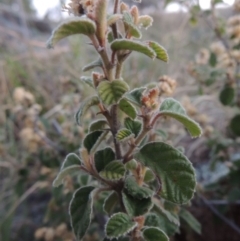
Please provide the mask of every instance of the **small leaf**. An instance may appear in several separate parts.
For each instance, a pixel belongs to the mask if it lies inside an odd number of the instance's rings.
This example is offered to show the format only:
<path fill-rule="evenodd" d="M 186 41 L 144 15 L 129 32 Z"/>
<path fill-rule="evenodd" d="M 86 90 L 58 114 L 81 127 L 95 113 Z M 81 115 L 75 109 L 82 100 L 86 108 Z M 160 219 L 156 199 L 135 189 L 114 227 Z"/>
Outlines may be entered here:
<path fill-rule="evenodd" d="M 84 146 L 88 151 L 90 153 L 92 148 L 93 148 L 98 141 L 104 133 L 104 131 L 96 131 L 89 133 L 85 138 L 83 142 Z"/>
<path fill-rule="evenodd" d="M 94 88 L 94 86 L 93 82 L 92 77 L 87 76 L 83 76 L 79 79 L 91 87 Z"/>
<path fill-rule="evenodd" d="M 231 105 L 233 102 L 235 96 L 235 92 L 234 88 L 229 86 L 225 86 L 223 90 L 220 93 L 220 94 L 219 98 L 222 104 L 225 105 Z"/>
<path fill-rule="evenodd" d="M 217 57 L 215 53 L 211 52 L 209 60 L 209 64 L 211 67 L 215 67 L 217 63 Z"/>
<path fill-rule="evenodd" d="M 110 26 L 114 24 L 121 19 L 122 19 L 122 15 L 120 14 L 114 14 L 110 15 L 107 19 L 107 25 Z"/>
<path fill-rule="evenodd" d="M 152 41 L 148 41 L 147 43 L 149 47 L 153 49 L 156 54 L 156 58 L 161 60 L 165 62 L 168 62 L 169 58 L 167 52 L 161 45 L 156 42 Z"/>
<path fill-rule="evenodd" d="M 97 67 L 102 67 L 103 66 L 102 61 L 101 59 L 98 59 L 89 64 L 84 67 L 83 67 L 82 71 L 85 72 Z"/>
<path fill-rule="evenodd" d="M 169 201 L 174 203 L 181 204 L 187 203 L 193 196 L 195 190 L 196 182 L 194 170 L 190 161 L 180 152 L 171 146 L 162 142 L 153 142 L 147 144 L 141 148 L 139 152 L 134 157 L 141 162 L 146 166 L 154 170 L 155 174 L 158 175 L 161 181 L 161 187 L 160 196 Z"/>
<path fill-rule="evenodd" d="M 149 213 L 148 215 L 147 213 L 147 217 L 146 215 L 144 226 L 153 227 L 160 227 L 160 223 L 157 215 L 153 213 Z"/>
<path fill-rule="evenodd" d="M 115 80 L 111 82 L 107 81 L 103 81 L 99 84 L 98 88 L 98 92 L 101 99 L 105 104 L 110 105 L 118 102 L 122 97 L 128 90 L 129 88 L 125 81 L 119 80 Z"/>
<path fill-rule="evenodd" d="M 179 214 L 182 219 L 193 229 L 196 233 L 201 234 L 201 225 L 198 221 L 190 212 L 185 209 L 181 209 L 180 213 Z"/>
<path fill-rule="evenodd" d="M 232 119 L 230 123 L 230 127 L 232 131 L 232 132 L 235 134 L 233 135 L 240 136 L 240 114 L 237 115 Z"/>
<path fill-rule="evenodd" d="M 71 165 L 73 166 L 69 166 L 60 171 L 59 173 L 53 182 L 53 187 L 57 187 L 61 185 L 62 183 L 63 185 L 64 178 L 69 175 L 71 175 L 80 171 L 81 170 L 81 166 L 79 165 Z"/>
<path fill-rule="evenodd" d="M 200 126 L 194 121 L 187 116 L 185 111 L 183 107 L 182 107 L 180 103 L 172 98 L 166 98 L 162 103 L 160 107 L 160 113 L 164 116 L 168 116 L 173 118 L 177 120 L 185 126 L 191 135 L 192 137 L 196 137 L 200 136 L 202 131 L 201 130 Z"/>
<path fill-rule="evenodd" d="M 92 205 L 92 201 L 91 194 L 94 189 L 95 188 L 91 186 L 87 186 L 79 189 L 75 192 L 72 199 L 70 203 L 69 211 L 71 219 L 71 225 L 78 240 L 81 240 L 85 234 L 89 226 L 91 221 Z"/>
<path fill-rule="evenodd" d="M 127 214 L 123 213 L 117 213 L 113 215 L 112 215 L 110 219 L 108 221 L 106 225 L 106 234 L 109 239 L 116 238 L 123 236 L 133 230 L 137 225 L 137 223 L 132 221 L 130 217 Z"/>
<path fill-rule="evenodd" d="M 115 206 L 119 201 L 119 198 L 116 192 L 114 191 L 105 199 L 103 207 L 104 210 L 109 216 L 110 214 L 113 210 Z"/>
<path fill-rule="evenodd" d="M 135 121 L 129 118 L 125 118 L 124 122 L 124 126 L 134 134 L 136 138 L 138 136 L 142 128 L 142 123 L 139 121 Z"/>
<path fill-rule="evenodd" d="M 123 164 L 119 161 L 112 161 L 99 173 L 101 177 L 103 177 L 105 179 L 115 181 L 120 179 L 124 177 L 125 172 L 125 168 Z"/>
<path fill-rule="evenodd" d="M 131 104 L 125 99 L 121 99 L 119 103 L 119 107 L 120 109 L 121 110 L 127 115 L 131 118 L 134 119 L 136 118 L 137 112 L 134 106 Z"/>
<path fill-rule="evenodd" d="M 153 18 L 147 15 L 141 15 L 143 16 L 139 16 L 138 20 L 138 24 L 139 26 L 144 28 L 146 29 L 151 26 L 152 26 L 153 20 Z"/>
<path fill-rule="evenodd" d="M 102 171 L 109 163 L 115 160 L 115 154 L 112 148 L 108 147 L 107 148 L 97 151 L 94 156 L 95 166 L 98 172 Z"/>
<path fill-rule="evenodd" d="M 140 107 L 141 105 L 142 107 L 142 103 L 141 100 L 143 92 L 146 90 L 146 87 L 140 87 L 142 88 L 138 88 L 134 89 L 130 92 L 126 94 L 125 95 L 126 98 L 131 102 L 136 105 Z"/>
<path fill-rule="evenodd" d="M 120 129 L 117 133 L 116 136 L 116 140 L 119 142 L 123 142 L 127 141 L 132 138 L 134 137 L 133 133 L 129 130 L 125 128 L 122 128 L 124 129 Z"/>
<path fill-rule="evenodd" d="M 138 186 L 138 185 L 134 178 L 134 177 L 129 176 L 131 177 L 127 177 L 125 181 L 124 188 L 128 194 L 137 199 L 140 199 L 152 197 L 154 193 L 152 190 L 146 187 L 144 187 Z"/>
<path fill-rule="evenodd" d="M 154 227 L 150 227 L 145 229 L 144 228 L 143 235 L 144 239 L 147 241 L 169 241 L 169 239 L 165 233 L 161 230 L 158 228 Z"/>
<path fill-rule="evenodd" d="M 124 192 L 123 191 L 122 195 L 124 206 L 128 214 L 133 217 L 144 215 L 146 213 L 151 209 L 153 204 L 152 203 L 151 198 L 145 198 L 140 200 L 131 196 L 131 195 Z"/>
<path fill-rule="evenodd" d="M 56 43 L 62 39 L 69 36 L 77 34 L 83 34 L 89 36 L 93 35 L 94 34 L 96 30 L 96 26 L 94 22 L 92 20 L 85 18 L 74 17 L 67 20 L 61 24 L 53 31 L 52 35 L 48 41 L 47 43 L 47 47 L 49 48 L 53 48 Z"/>
<path fill-rule="evenodd" d="M 140 31 L 136 25 L 134 23 L 132 16 L 129 11 L 124 11 L 123 14 L 123 20 L 127 34 L 131 36 L 131 37 L 140 38 L 142 37 L 142 35 Z"/>
<path fill-rule="evenodd" d="M 99 102 L 99 98 L 97 96 L 93 96 L 88 98 L 82 103 L 82 104 L 79 109 L 75 116 L 76 120 L 76 123 L 77 121 L 78 125 L 80 125 L 82 121 L 82 117 L 85 115 L 89 108 L 95 105 L 97 105 L 101 102 Z"/>
<path fill-rule="evenodd" d="M 154 173 L 153 173 L 148 167 L 145 173 L 144 179 L 144 183 L 145 181 L 146 183 L 154 181 L 156 177 Z"/>
<path fill-rule="evenodd" d="M 126 163 L 125 166 L 127 170 L 135 170 L 137 168 L 138 164 L 136 160 L 132 159 L 132 160 Z"/>
<path fill-rule="evenodd" d="M 156 55 L 154 51 L 149 47 L 140 42 L 132 40 L 126 39 L 118 40 L 120 39 L 113 41 L 111 44 L 111 48 L 113 51 L 126 50 L 139 52 L 144 54 L 153 59 L 157 56 Z"/>
<path fill-rule="evenodd" d="M 81 161 L 79 157 L 74 153 L 69 153 L 71 154 L 68 154 L 64 161 L 62 165 L 59 173 L 53 182 L 53 187 L 57 187 L 61 185 L 63 182 L 65 177 L 69 175 L 71 175 L 75 173 L 80 171 L 81 169 Z"/>
<path fill-rule="evenodd" d="M 108 124 L 106 120 L 102 119 L 98 120 L 97 120 L 93 122 L 89 125 L 89 132 L 91 132 L 99 130 L 103 130 Z"/>

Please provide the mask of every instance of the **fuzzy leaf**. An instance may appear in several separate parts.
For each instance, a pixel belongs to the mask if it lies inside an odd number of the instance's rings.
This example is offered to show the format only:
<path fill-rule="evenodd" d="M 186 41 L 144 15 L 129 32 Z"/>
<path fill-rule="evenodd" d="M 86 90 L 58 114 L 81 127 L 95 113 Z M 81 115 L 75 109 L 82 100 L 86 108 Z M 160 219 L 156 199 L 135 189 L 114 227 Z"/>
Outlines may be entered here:
<path fill-rule="evenodd" d="M 118 203 L 119 199 L 119 198 L 116 192 L 113 191 L 109 196 L 105 199 L 103 207 L 104 210 L 109 216 L 110 214 L 113 210 L 116 204 Z"/>
<path fill-rule="evenodd" d="M 138 20 L 138 24 L 139 26 L 147 29 L 148 27 L 152 26 L 153 20 L 153 18 L 147 15 L 141 15 L 143 16 L 139 16 Z"/>
<path fill-rule="evenodd" d="M 128 11 L 124 11 L 123 14 L 123 21 L 125 25 L 126 31 L 131 37 L 140 38 L 142 37 L 141 31 L 139 29 L 134 23 L 132 16 Z"/>
<path fill-rule="evenodd" d="M 169 239 L 165 233 L 161 230 L 158 228 L 154 227 L 151 227 L 144 229 L 143 234 L 143 238 L 144 236 L 145 241 L 169 241 Z"/>
<path fill-rule="evenodd" d="M 134 119 L 136 118 L 137 112 L 134 106 L 125 99 L 121 99 L 119 103 L 119 106 L 120 110 L 121 110 L 127 115 L 131 118 Z"/>
<path fill-rule="evenodd" d="M 56 43 L 62 39 L 69 36 L 77 34 L 83 34 L 89 36 L 93 35 L 94 34 L 96 30 L 96 26 L 94 22 L 92 20 L 85 18 L 74 17 L 67 20 L 61 24 L 53 31 L 52 35 L 48 41 L 47 43 L 47 47 L 49 48 L 53 48 Z"/>
<path fill-rule="evenodd" d="M 137 225 L 137 223 L 132 221 L 130 217 L 127 214 L 123 213 L 117 213 L 113 215 L 112 215 L 110 219 L 108 221 L 106 225 L 106 234 L 109 239 L 116 238 L 123 236 L 133 230 Z"/>
<path fill-rule="evenodd" d="M 118 40 L 120 39 L 113 41 L 111 44 L 111 48 L 113 51 L 126 50 L 139 52 L 144 54 L 153 59 L 157 56 L 156 55 L 154 51 L 149 47 L 140 42 L 132 40 L 126 39 Z"/>
<path fill-rule="evenodd" d="M 71 175 L 80 171 L 81 170 L 81 166 L 79 165 L 71 165 L 73 166 L 69 166 L 60 171 L 59 173 L 53 182 L 53 187 L 57 187 L 61 185 L 62 183 L 63 185 L 64 178 L 69 175 Z"/>
<path fill-rule="evenodd" d="M 126 98 L 131 102 L 136 105 L 140 107 L 141 105 L 142 107 L 141 97 L 142 99 L 142 94 L 146 89 L 146 87 L 140 87 L 142 88 L 138 88 L 134 89 L 130 92 L 126 94 L 125 95 Z"/>
<path fill-rule="evenodd" d="M 142 128 L 142 123 L 139 121 L 135 121 L 129 118 L 126 118 L 124 122 L 124 126 L 132 132 L 135 136 L 136 138 L 140 132 Z"/>
<path fill-rule="evenodd" d="M 83 76 L 79 79 L 91 87 L 94 88 L 94 86 L 92 78 L 89 76 Z"/>
<path fill-rule="evenodd" d="M 140 199 L 152 197 L 154 193 L 152 190 L 146 187 L 144 187 L 138 186 L 138 185 L 134 178 L 134 177 L 129 176 L 131 177 L 126 178 L 124 186 L 124 188 L 128 194 L 137 199 Z"/>
<path fill-rule="evenodd" d="M 147 43 L 149 47 L 153 49 L 156 54 L 156 58 L 161 60 L 165 62 L 168 62 L 169 58 L 166 50 L 160 45 L 156 42 L 152 41 L 148 41 Z"/>
<path fill-rule="evenodd" d="M 201 225 L 198 221 L 190 212 L 185 209 L 181 209 L 180 213 L 179 214 L 182 219 L 193 229 L 196 233 L 201 234 Z"/>
<path fill-rule="evenodd" d="M 61 167 L 60 171 L 57 176 L 53 182 L 53 187 L 57 187 L 61 185 L 63 182 L 65 177 L 69 175 L 73 174 L 80 171 L 81 165 L 81 161 L 79 157 L 74 153 L 71 153 L 67 155 Z"/>
<path fill-rule="evenodd" d="M 120 179 L 124 177 L 125 172 L 125 168 L 123 164 L 119 161 L 112 161 L 99 173 L 101 177 L 105 178 L 103 179 L 111 180 L 115 181 Z"/>
<path fill-rule="evenodd" d="M 117 141 L 119 142 L 123 142 L 127 141 L 132 138 L 134 137 L 133 133 L 129 130 L 125 128 L 124 128 L 122 129 L 121 129 L 117 132 L 116 137 Z"/>
<path fill-rule="evenodd" d="M 122 15 L 120 14 L 114 14 L 110 15 L 107 19 L 107 25 L 110 26 L 114 24 L 119 20 L 122 19 Z"/>
<path fill-rule="evenodd" d="M 122 97 L 128 90 L 129 88 L 126 82 L 125 82 L 121 80 L 115 80 L 111 82 L 107 81 L 103 81 L 99 84 L 98 88 L 98 92 L 101 99 L 105 104 L 110 105 L 118 102 Z"/>
<path fill-rule="evenodd" d="M 239 114 L 235 116 L 234 116 L 230 123 L 230 127 L 232 131 L 234 134 L 234 135 L 239 136 L 240 136 L 240 123 L 239 125 L 240 121 L 240 114 Z"/>
<path fill-rule="evenodd" d="M 85 72 L 97 67 L 102 67 L 103 66 L 102 61 L 101 59 L 98 59 L 94 61 L 84 67 L 83 67 L 82 71 Z"/>
<path fill-rule="evenodd" d="M 146 213 L 152 208 L 152 203 L 151 198 L 145 198 L 140 200 L 136 198 L 135 198 L 130 195 L 126 193 L 122 193 L 122 195 L 124 206 L 128 214 L 133 217 L 144 215 Z"/>
<path fill-rule="evenodd" d="M 146 166 L 152 169 L 155 173 L 161 180 L 161 190 L 159 195 L 165 199 L 174 203 L 181 204 L 187 203 L 193 196 L 196 184 L 195 174 L 191 162 L 180 152 L 171 146 L 162 142 L 154 142 L 144 145 L 134 157 L 141 162 Z"/>
<path fill-rule="evenodd" d="M 79 126 L 81 124 L 82 118 L 85 115 L 89 108 L 95 105 L 97 105 L 101 102 L 99 102 L 99 98 L 97 96 L 94 96 L 87 98 L 82 104 L 79 109 L 75 116 L 76 120 Z"/>
<path fill-rule="evenodd" d="M 147 217 L 146 215 L 144 226 L 153 227 L 160 227 L 160 223 L 158 217 L 155 213 L 149 213 L 148 215 L 147 213 Z"/>
<path fill-rule="evenodd" d="M 154 181 L 156 177 L 154 173 L 148 168 L 145 173 L 144 179 L 144 183 L 145 181 L 146 183 Z"/>
<path fill-rule="evenodd" d="M 162 103 L 160 107 L 160 113 L 164 116 L 168 116 L 173 118 L 177 120 L 184 125 L 191 135 L 192 137 L 196 137 L 200 136 L 202 132 L 201 128 L 198 123 L 197 123 L 191 119 L 187 116 L 185 111 L 183 107 L 182 107 L 180 103 L 172 98 L 166 98 Z"/>
<path fill-rule="evenodd" d="M 93 122 L 89 125 L 89 132 L 91 132 L 99 130 L 103 130 L 108 124 L 106 120 L 102 119 L 98 120 L 97 120 Z"/>
<path fill-rule="evenodd" d="M 132 159 L 132 160 L 126 163 L 125 166 L 127 170 L 135 170 L 137 168 L 138 164 L 136 161 L 137 160 Z"/>
<path fill-rule="evenodd" d="M 85 137 L 85 138 L 83 142 L 84 146 L 88 151 L 90 153 L 91 150 L 95 145 L 104 133 L 104 131 L 95 131 L 90 133 Z"/>
<path fill-rule="evenodd" d="M 79 189 L 75 192 L 72 199 L 70 203 L 69 211 L 71 219 L 71 225 L 78 240 L 81 240 L 85 234 L 89 226 L 91 221 L 92 205 L 92 199 L 91 194 L 94 189 L 95 188 L 91 186 L 87 186 Z"/>
<path fill-rule="evenodd" d="M 97 151 L 94 156 L 95 166 L 98 172 L 102 171 L 109 163 L 115 160 L 115 154 L 112 148 L 108 147 L 107 148 Z"/>
<path fill-rule="evenodd" d="M 229 86 L 225 86 L 223 90 L 220 93 L 220 94 L 219 98 L 222 104 L 225 105 L 231 105 L 233 102 L 235 96 L 235 92 L 234 88 Z"/>

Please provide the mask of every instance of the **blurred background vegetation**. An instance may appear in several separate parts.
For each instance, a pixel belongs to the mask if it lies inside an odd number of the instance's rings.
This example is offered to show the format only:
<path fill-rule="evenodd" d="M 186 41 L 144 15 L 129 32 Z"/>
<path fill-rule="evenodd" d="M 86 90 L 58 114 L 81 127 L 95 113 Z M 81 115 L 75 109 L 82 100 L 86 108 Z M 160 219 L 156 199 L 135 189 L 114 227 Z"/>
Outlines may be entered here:
<path fill-rule="evenodd" d="M 74 180 L 69 177 L 62 188 L 52 189 L 52 183 L 64 159 L 69 152 L 77 153 L 86 129 L 75 124 L 74 116 L 82 100 L 92 93 L 90 88 L 79 80 L 80 75 L 90 75 L 81 71 L 84 65 L 94 60 L 94 51 L 85 45 L 87 40 L 77 36 L 63 41 L 54 50 L 46 50 L 45 43 L 52 30 L 60 21 L 53 16 L 61 16 L 60 12 L 56 14 L 47 13 L 42 19 L 37 18 L 37 11 L 30 0 L 0 0 L 0 201 L 0 241 L 31 241 L 35 240 L 58 241 L 73 241 L 68 215 L 68 205 L 71 195 L 77 184 L 87 182 L 84 177 Z M 164 127 L 164 132 L 159 130 L 160 138 L 182 149 L 196 167 L 199 184 L 196 196 L 189 209 L 202 225 L 202 235 L 198 234 L 189 228 L 189 220 L 183 221 L 179 232 L 171 238 L 177 241 L 209 240 L 214 241 L 229 240 L 234 241 L 240 240 L 240 144 L 240 120 L 236 121 L 234 129 L 229 130 L 229 123 L 236 113 L 239 113 L 239 104 L 230 103 L 226 105 L 219 100 L 219 94 L 225 85 L 226 76 L 221 71 L 226 67 L 218 67 L 213 63 L 215 56 L 203 65 L 199 61 L 199 53 L 203 48 L 208 49 L 211 44 L 220 40 L 208 10 L 202 11 L 196 1 L 180 1 L 184 10 L 177 12 L 165 12 L 166 4 L 174 1 L 143 0 L 140 5 L 144 13 L 151 13 L 154 19 L 153 27 L 144 32 L 144 39 L 157 39 L 168 51 L 170 60 L 168 64 L 156 62 L 133 54 L 130 58 L 124 74 L 129 84 L 135 87 L 157 81 L 160 76 L 167 75 L 177 80 L 178 86 L 174 97 L 183 103 L 188 113 L 203 126 L 204 134 L 199 140 L 190 139 L 187 133 L 174 122 Z M 217 10 L 218 21 L 225 33 L 228 18 L 239 14 L 238 9 L 225 4 L 223 8 Z M 93 226 L 85 240 L 100 240 L 97 227 Z M 105 221 L 103 216 L 94 221 L 103 226 Z M 237 93 L 239 83 L 231 86 Z M 95 117 L 90 113 L 85 122 Z M 234 78 L 239 81 L 239 71 Z M 234 98 L 239 98 L 238 92 Z M 239 51 L 239 46 L 234 49 Z"/>

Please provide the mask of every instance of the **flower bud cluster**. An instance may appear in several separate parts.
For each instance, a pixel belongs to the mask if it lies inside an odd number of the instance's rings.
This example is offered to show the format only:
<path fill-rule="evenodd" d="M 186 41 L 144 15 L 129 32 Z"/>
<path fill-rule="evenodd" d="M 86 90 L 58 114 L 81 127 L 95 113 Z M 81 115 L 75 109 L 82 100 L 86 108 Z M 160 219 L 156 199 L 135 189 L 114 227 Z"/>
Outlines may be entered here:
<path fill-rule="evenodd" d="M 177 85 L 176 80 L 173 79 L 168 76 L 165 75 L 159 78 L 159 87 L 160 95 L 166 94 L 167 95 L 171 95 L 173 94 L 175 90 Z"/>

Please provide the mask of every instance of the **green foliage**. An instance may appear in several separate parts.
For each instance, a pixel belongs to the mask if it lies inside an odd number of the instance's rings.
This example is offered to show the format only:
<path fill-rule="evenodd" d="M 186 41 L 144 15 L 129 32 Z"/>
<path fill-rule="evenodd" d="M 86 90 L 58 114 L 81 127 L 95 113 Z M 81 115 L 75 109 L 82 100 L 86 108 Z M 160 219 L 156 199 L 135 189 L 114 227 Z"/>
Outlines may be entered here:
<path fill-rule="evenodd" d="M 176 149 L 162 142 L 152 142 L 154 143 L 149 143 L 142 147 L 139 151 L 135 156 L 136 159 L 140 161 L 145 165 L 154 170 L 156 174 L 157 174 L 161 181 L 161 189 L 159 195 L 165 199 L 174 203 L 181 204 L 187 203 L 193 196 L 195 189 L 196 182 L 195 177 L 194 170 L 189 160 L 180 152 Z M 161 155 L 156 154 L 161 152 Z"/>
<path fill-rule="evenodd" d="M 144 239 L 147 241 L 154 241 L 156 240 L 167 241 L 169 240 L 167 236 L 163 231 L 158 228 L 154 227 L 150 227 L 145 229 L 144 228 L 143 235 Z"/>
<path fill-rule="evenodd" d="M 99 142 L 100 140 L 101 142 L 101 137 L 105 134 L 104 131 L 98 131 L 100 130 L 96 131 L 95 131 L 88 134 L 85 138 L 83 142 L 84 147 L 88 150 L 89 154 L 91 152 L 92 148 L 94 148 Z"/>
<path fill-rule="evenodd" d="M 220 93 L 219 98 L 222 104 L 225 105 L 231 105 L 233 102 L 235 96 L 235 92 L 234 88 L 229 86 L 225 86 L 223 90 Z"/>
<path fill-rule="evenodd" d="M 105 199 L 103 207 L 104 211 L 109 215 L 111 214 L 115 206 L 117 205 L 119 197 L 118 196 L 116 192 L 113 192 Z"/>
<path fill-rule="evenodd" d="M 239 136 L 240 136 L 240 124 L 239 126 L 240 120 L 240 116 L 239 114 L 237 115 L 232 119 L 230 123 L 230 127 L 232 131 L 234 134 L 234 135 Z"/>
<path fill-rule="evenodd" d="M 98 172 L 102 171 L 109 163 L 115 160 L 115 154 L 112 148 L 108 147 L 106 148 L 98 151 L 94 154 L 95 168 L 96 168 Z"/>
<path fill-rule="evenodd" d="M 129 119 L 131 118 L 126 118 L 124 121 L 124 126 L 129 130 L 135 135 L 136 138 L 140 132 L 142 128 L 142 123 L 140 121 L 136 121 Z"/>
<path fill-rule="evenodd" d="M 134 106 L 125 99 L 121 99 L 119 103 L 119 106 L 120 110 L 121 110 L 128 116 L 133 119 L 135 119 L 137 114 L 137 112 Z"/>
<path fill-rule="evenodd" d="M 125 172 L 125 168 L 123 164 L 119 161 L 112 161 L 99 173 L 101 177 L 108 180 L 115 181 L 120 179 L 124 177 Z"/>

